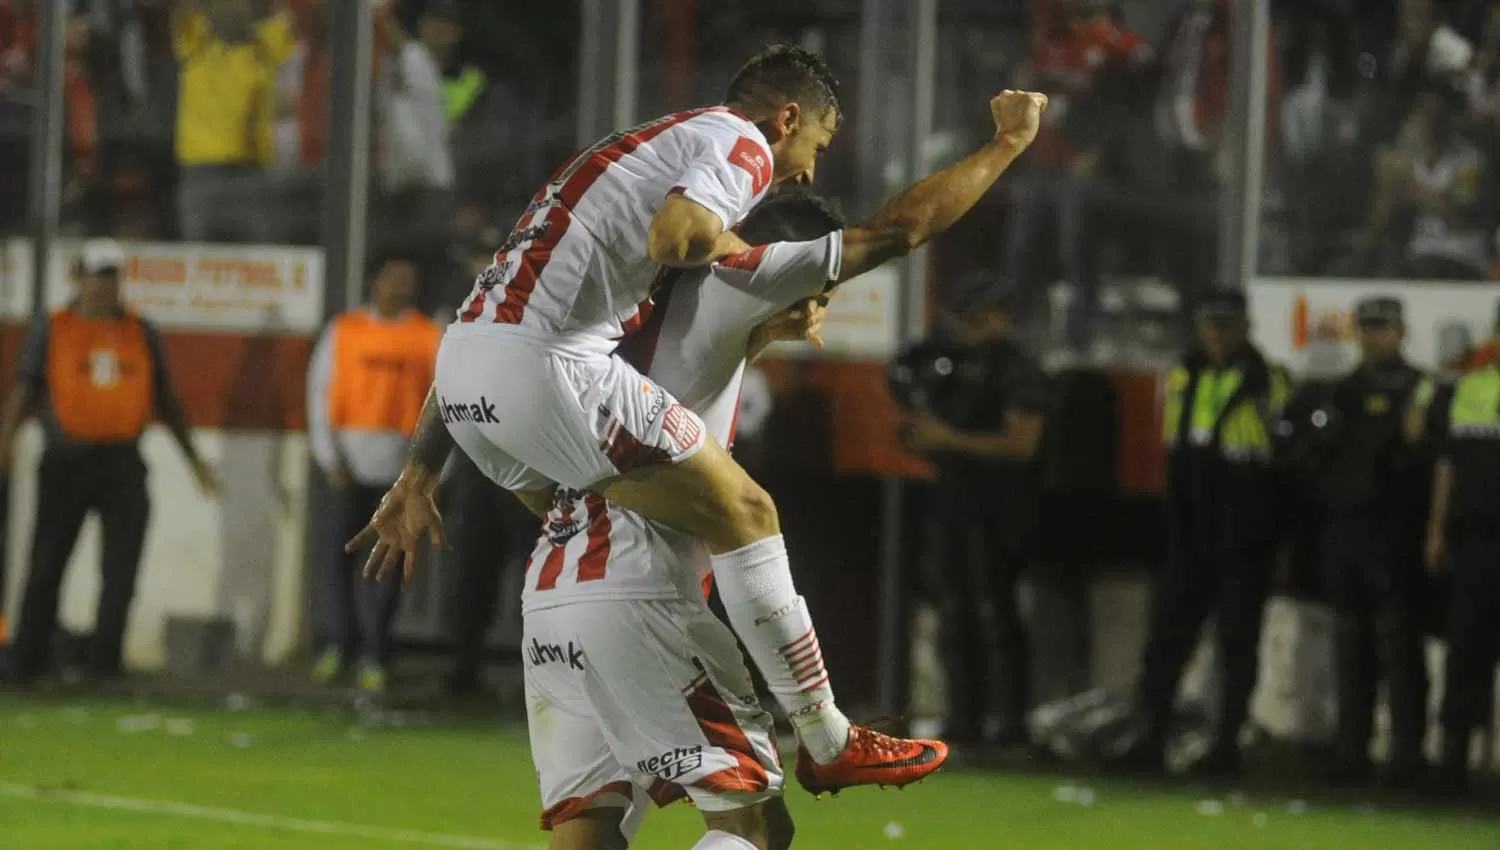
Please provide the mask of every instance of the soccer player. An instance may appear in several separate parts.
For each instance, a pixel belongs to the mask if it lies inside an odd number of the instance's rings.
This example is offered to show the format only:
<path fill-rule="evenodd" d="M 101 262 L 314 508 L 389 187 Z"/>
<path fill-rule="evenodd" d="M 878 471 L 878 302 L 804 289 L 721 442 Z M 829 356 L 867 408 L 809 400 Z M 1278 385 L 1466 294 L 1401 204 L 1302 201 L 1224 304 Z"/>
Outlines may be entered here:
<path fill-rule="evenodd" d="M 537 195 L 442 342 L 435 379 L 410 461 L 370 524 L 378 543 L 370 561 L 380 574 L 414 554 L 421 536 L 440 538 L 432 495 L 448 445 L 443 426 L 483 471 L 540 514 L 549 508 L 555 485 L 594 492 L 626 509 L 685 531 L 706 544 L 722 595 L 743 617 L 775 619 L 793 583 L 773 503 L 708 433 L 698 415 L 663 391 L 644 393 L 641 374 L 613 350 L 646 320 L 653 283 L 662 268 L 702 266 L 750 250 L 730 229 L 776 183 L 808 183 L 840 120 L 836 83 L 819 58 L 798 48 L 775 47 L 752 59 L 731 82 L 725 105 L 672 115 L 605 139 L 564 166 Z M 866 730 L 854 730 L 824 691 L 822 699 L 786 706 L 820 782 L 843 785 L 899 781 L 934 756 L 928 745 L 879 737 L 887 752 L 851 744 L 872 739 Z M 755 644 L 759 632 L 741 631 L 757 660 L 775 658 L 782 644 Z"/>
<path fill-rule="evenodd" d="M 790 819 L 781 800 L 781 770 L 769 715 L 761 710 L 733 634 L 709 611 L 699 587 L 711 560 L 698 540 L 584 491 L 559 486 L 530 563 L 524 595 L 527 705 L 533 749 L 554 849 L 606 850 L 629 840 L 649 799 L 664 802 L 690 795 L 709 823 L 701 850 L 780 846 L 790 834 Z M 831 288 L 919 245 L 966 213 L 1029 141 L 1044 102 L 1039 96 L 1008 92 L 991 103 L 997 124 L 996 141 L 952 167 L 903 192 L 875 217 L 875 227 L 847 229 L 825 203 L 800 192 L 763 202 L 743 224 L 741 236 L 764 245 L 703 270 L 678 273 L 662 288 L 655 316 L 626 353 L 646 376 L 637 390 L 658 405 L 671 395 L 700 414 L 715 438 L 730 446 L 745 363 L 773 340 L 815 336 Z M 756 659 L 780 699 L 796 719 L 830 694 L 817 638 L 802 600 L 788 583 L 771 613 L 752 620 L 726 599 L 736 629 L 749 645 L 780 644 L 777 657 Z M 923 746 L 925 757 L 888 781 L 896 785 L 922 778 L 940 765 L 946 749 L 939 743 L 899 741 L 856 728 L 850 746 L 868 749 L 874 761 L 901 760 L 909 742 Z M 814 793 L 839 790 L 801 749 L 797 769 L 800 782 Z"/>

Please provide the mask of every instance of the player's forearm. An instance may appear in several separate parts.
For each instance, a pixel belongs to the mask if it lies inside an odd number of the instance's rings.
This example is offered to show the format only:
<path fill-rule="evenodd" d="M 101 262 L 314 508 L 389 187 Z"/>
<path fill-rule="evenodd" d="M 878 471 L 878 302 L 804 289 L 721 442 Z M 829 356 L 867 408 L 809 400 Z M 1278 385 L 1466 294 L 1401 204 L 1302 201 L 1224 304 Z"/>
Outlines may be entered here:
<path fill-rule="evenodd" d="M 409 449 L 407 461 L 401 477 L 417 483 L 430 483 L 435 484 L 454 446 L 454 442 L 441 417 L 435 389 L 431 389 L 426 399 Z"/>
<path fill-rule="evenodd" d="M 950 227 L 973 207 L 1030 144 L 1010 136 L 999 136 L 980 149 L 951 166 L 916 183 L 885 204 L 866 227 L 872 230 L 895 230 L 904 235 L 908 249 L 913 250 Z"/>
<path fill-rule="evenodd" d="M 653 261 L 669 267 L 690 267 L 706 265 L 751 248 L 737 234 L 723 229 L 723 224 L 715 214 L 692 202 L 674 198 L 653 218 L 648 233 L 648 254 Z"/>

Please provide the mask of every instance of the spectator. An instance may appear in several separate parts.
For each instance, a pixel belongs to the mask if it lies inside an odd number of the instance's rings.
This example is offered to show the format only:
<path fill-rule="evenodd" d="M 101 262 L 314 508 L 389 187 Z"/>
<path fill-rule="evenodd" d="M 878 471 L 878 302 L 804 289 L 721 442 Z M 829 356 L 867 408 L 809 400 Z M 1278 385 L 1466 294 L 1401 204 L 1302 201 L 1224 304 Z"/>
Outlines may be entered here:
<path fill-rule="evenodd" d="M 314 678 L 327 683 L 341 674 L 356 647 L 362 653 L 358 681 L 360 688 L 375 694 L 386 690 L 391 625 L 399 602 L 401 576 L 393 574 L 385 583 L 355 582 L 360 553 L 346 553 L 343 545 L 361 529 L 399 473 L 431 382 L 441 328 L 413 308 L 420 279 L 420 262 L 404 255 L 394 254 L 377 259 L 371 270 L 372 302 L 336 317 L 315 348 L 307 383 L 310 439 L 314 458 L 333 496 L 321 566 L 324 578 L 319 639 L 324 649 L 313 671 Z M 363 610 L 356 616 L 356 599 Z"/>
<path fill-rule="evenodd" d="M 169 375 L 160 339 L 153 327 L 120 303 L 119 287 L 126 256 L 119 245 L 106 239 L 85 243 L 72 268 L 77 296 L 68 306 L 33 324 L 22 355 L 19 380 L 8 397 L 0 427 L 0 471 L 7 471 L 16 431 L 30 411 L 39 411 L 47 442 L 38 472 L 37 505 L 30 568 L 23 597 L 12 674 L 24 682 L 47 672 L 62 579 L 82 525 L 90 511 L 98 514 L 102 528 L 101 587 L 88 667 L 91 674 L 104 679 L 121 674 L 124 631 L 139 569 L 149 513 L 146 470 L 137 442 L 155 412 L 171 430 L 205 494 L 217 494 L 219 486 L 214 473 L 195 449 Z"/>
<path fill-rule="evenodd" d="M 266 166 L 272 163 L 274 87 L 278 67 L 291 57 L 295 45 L 291 17 L 285 10 L 257 17 L 243 0 L 181 0 L 173 21 L 175 51 L 180 64 L 179 101 L 176 150 L 181 169 L 178 200 L 182 237 L 191 241 L 266 241 Z"/>
<path fill-rule="evenodd" d="M 462 33 L 457 6 L 451 3 L 430 4 L 419 23 L 420 39 L 407 38 L 387 4 L 375 17 L 384 41 L 394 46 L 394 60 L 385 66 L 379 80 L 380 105 L 378 174 L 389 239 L 399 232 L 403 241 L 425 244 L 440 240 L 452 214 L 452 189 L 454 181 L 454 165 L 444 104 L 444 86 L 439 63 L 444 53 L 450 51 Z"/>
<path fill-rule="evenodd" d="M 1376 159 L 1376 198 L 1360 243 L 1358 261 L 1363 271 L 1433 279 L 1481 279 L 1488 270 L 1490 245 L 1484 220 L 1489 192 L 1483 153 L 1459 133 L 1463 109 L 1462 95 L 1450 86 L 1438 86 L 1419 97 L 1406 121 L 1398 147 L 1382 151 Z M 1386 248 L 1393 245 L 1405 250 L 1394 254 Z M 1404 235 L 1409 221 L 1410 236 Z"/>
<path fill-rule="evenodd" d="M 30 136 L 33 128 L 35 53 L 37 26 L 35 0 L 0 0 L 0 162 L 7 165 L 0 169 L 0 234 L 18 231 L 23 227 L 28 213 L 29 169 L 25 167 L 31 156 Z"/>
<path fill-rule="evenodd" d="M 1382 93 L 1375 103 L 1377 111 L 1374 116 L 1378 139 L 1391 139 L 1419 95 L 1437 83 L 1451 83 L 1467 70 L 1474 56 L 1473 45 L 1442 19 L 1434 0 L 1401 0 L 1395 33 L 1390 45 L 1383 49 L 1377 47 L 1375 54 Z"/>
<path fill-rule="evenodd" d="M 1079 350 L 1092 339 L 1100 278 L 1099 246 L 1092 228 L 1099 206 L 1101 160 L 1110 152 L 1117 126 L 1121 104 L 1115 94 L 1102 91 L 1101 84 L 1123 85 L 1121 75 L 1130 75 L 1144 67 L 1151 53 L 1144 40 L 1112 20 L 1108 3 L 1101 0 L 1067 0 L 1065 22 L 1040 46 L 1018 86 L 1048 91 L 1051 101 L 1030 157 L 1034 169 L 1011 186 L 1011 219 L 1006 241 L 1005 274 L 1012 289 L 1023 290 L 1035 283 L 1031 260 L 1048 218 L 1054 222 L 1065 276 L 1074 289 L 1074 302 L 1067 330 L 1067 344 Z"/>

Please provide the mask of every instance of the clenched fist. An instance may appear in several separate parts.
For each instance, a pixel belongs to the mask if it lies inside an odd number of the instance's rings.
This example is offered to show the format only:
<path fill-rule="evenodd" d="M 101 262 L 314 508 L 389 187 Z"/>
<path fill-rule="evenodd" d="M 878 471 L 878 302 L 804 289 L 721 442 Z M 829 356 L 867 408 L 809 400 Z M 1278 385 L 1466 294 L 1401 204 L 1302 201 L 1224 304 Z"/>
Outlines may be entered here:
<path fill-rule="evenodd" d="M 995 121 L 997 138 L 1003 137 L 1018 142 L 1024 146 L 1030 145 L 1038 133 L 1042 113 L 1048 105 L 1048 97 L 1041 93 L 1010 90 L 1006 90 L 990 100 L 991 113 Z"/>

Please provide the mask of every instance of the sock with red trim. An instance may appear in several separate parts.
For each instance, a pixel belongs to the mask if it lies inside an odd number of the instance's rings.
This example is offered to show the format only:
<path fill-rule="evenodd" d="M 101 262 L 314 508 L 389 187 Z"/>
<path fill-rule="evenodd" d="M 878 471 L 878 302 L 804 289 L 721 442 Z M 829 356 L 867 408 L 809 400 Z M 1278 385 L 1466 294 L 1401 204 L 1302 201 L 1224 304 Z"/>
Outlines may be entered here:
<path fill-rule="evenodd" d="M 796 593 L 782 536 L 778 535 L 711 558 L 715 580 L 729 620 L 796 730 L 799 739 L 815 762 L 826 764 L 835 760 L 846 748 L 850 723 L 836 706 L 816 634 L 803 598 Z"/>
<path fill-rule="evenodd" d="M 707 832 L 699 842 L 693 846 L 693 850 L 757 850 L 755 845 L 742 837 L 716 830 L 712 830 Z"/>

